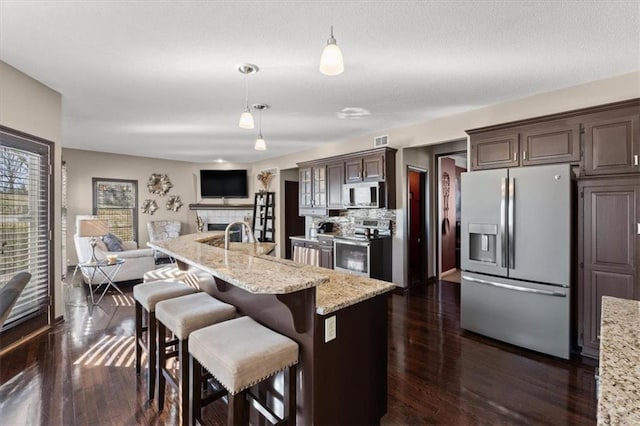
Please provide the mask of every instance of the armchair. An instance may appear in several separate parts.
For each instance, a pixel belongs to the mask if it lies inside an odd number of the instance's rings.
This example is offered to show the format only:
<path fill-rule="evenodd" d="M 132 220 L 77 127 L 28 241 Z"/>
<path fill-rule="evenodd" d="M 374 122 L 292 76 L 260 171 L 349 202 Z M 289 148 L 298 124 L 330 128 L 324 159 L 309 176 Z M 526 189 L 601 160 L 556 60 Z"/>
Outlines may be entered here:
<path fill-rule="evenodd" d="M 160 220 L 158 221 L 151 221 L 147 222 L 147 227 L 149 239 L 149 242 L 159 241 L 179 237 L 181 230 L 181 221 Z M 154 251 L 154 258 L 156 262 L 160 259 L 170 257 L 163 252 Z"/>

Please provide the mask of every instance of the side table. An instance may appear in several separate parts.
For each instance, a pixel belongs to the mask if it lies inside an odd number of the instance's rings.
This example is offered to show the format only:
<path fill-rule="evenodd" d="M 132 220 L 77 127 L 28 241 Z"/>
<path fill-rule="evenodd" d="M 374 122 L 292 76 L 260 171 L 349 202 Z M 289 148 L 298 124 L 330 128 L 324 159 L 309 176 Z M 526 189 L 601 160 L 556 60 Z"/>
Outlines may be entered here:
<path fill-rule="evenodd" d="M 100 260 L 96 262 L 88 262 L 80 264 L 80 268 L 90 270 L 92 271 L 88 274 L 90 277 L 89 281 L 90 297 L 92 306 L 99 304 L 110 287 L 112 287 L 124 296 L 124 294 L 118 286 L 114 282 L 115 277 L 125 261 L 124 259 L 118 259 L 114 262 L 110 263 L 105 260 Z M 102 276 L 101 282 L 97 284 L 97 291 L 101 286 L 105 285 L 105 287 L 97 302 L 94 301 L 94 294 L 93 283 L 97 273 L 101 273 L 98 277 Z"/>

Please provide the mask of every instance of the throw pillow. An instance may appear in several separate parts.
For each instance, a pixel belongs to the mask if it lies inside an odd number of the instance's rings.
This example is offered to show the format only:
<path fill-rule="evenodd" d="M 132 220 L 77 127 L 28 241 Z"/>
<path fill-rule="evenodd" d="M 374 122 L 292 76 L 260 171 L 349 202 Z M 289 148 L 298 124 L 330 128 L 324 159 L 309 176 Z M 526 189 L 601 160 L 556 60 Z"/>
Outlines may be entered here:
<path fill-rule="evenodd" d="M 111 233 L 110 233 L 103 237 L 104 242 L 107 247 L 108 251 L 113 252 L 120 252 L 124 251 L 123 243 L 121 239 L 115 235 Z"/>

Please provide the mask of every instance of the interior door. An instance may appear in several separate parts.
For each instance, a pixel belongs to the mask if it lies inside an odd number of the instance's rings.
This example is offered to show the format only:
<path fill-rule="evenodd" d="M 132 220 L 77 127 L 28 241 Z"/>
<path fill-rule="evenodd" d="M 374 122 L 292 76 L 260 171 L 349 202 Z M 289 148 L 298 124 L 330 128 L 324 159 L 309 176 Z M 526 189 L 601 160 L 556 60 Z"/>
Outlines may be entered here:
<path fill-rule="evenodd" d="M 461 263 L 464 270 L 497 275 L 507 276 L 506 255 L 506 193 L 507 169 L 490 170 L 462 173 L 461 178 L 461 185 L 463 196 L 461 202 L 462 215 L 461 228 Z"/>
<path fill-rule="evenodd" d="M 513 201 L 509 216 L 509 276 L 513 278 L 565 286 L 569 286 L 571 263 L 570 255 L 571 219 L 571 172 L 568 164 L 528 167 L 509 169 L 509 197 Z"/>

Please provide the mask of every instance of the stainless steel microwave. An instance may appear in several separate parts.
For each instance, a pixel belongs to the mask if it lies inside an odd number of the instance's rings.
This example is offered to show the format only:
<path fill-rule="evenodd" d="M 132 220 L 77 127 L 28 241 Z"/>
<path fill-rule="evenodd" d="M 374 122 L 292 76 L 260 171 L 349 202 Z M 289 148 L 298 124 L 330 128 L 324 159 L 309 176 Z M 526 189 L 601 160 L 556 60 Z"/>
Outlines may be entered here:
<path fill-rule="evenodd" d="M 383 207 L 382 203 L 384 186 L 379 182 L 361 182 L 363 183 L 343 184 L 343 206 L 346 208 L 376 208 Z"/>

